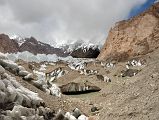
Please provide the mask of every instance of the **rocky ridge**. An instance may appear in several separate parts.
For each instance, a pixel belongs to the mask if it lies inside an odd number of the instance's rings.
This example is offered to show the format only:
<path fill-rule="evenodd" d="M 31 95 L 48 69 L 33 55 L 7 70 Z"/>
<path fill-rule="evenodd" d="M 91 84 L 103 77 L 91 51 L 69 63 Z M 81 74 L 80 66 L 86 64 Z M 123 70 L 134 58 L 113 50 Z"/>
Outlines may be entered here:
<path fill-rule="evenodd" d="M 17 39 L 16 38 L 14 39 L 10 39 L 8 35 L 2 34 L 0 34 L 0 40 L 2 44 L 0 46 L 0 52 L 7 53 L 15 53 L 19 52 L 28 51 L 36 55 L 37 54 L 56 54 L 58 56 L 65 57 L 63 56 L 68 56 L 68 53 L 64 53 L 64 51 L 62 49 L 58 48 L 54 48 L 54 47 L 36 40 L 34 37 Z"/>
<path fill-rule="evenodd" d="M 24 38 L 14 35 L 16 36 L 9 36 L 4 34 L 0 34 L 0 39 L 1 43 L 0 48 L 0 52 L 5 53 L 14 53 L 27 51 L 34 54 L 34 55 L 41 54 L 47 54 L 45 55 L 51 54 L 55 54 L 60 57 L 66 57 L 70 55 L 71 56 L 77 58 L 96 58 L 99 54 L 100 51 L 99 50 L 98 46 L 90 44 L 82 45 L 84 44 L 77 44 L 75 43 L 70 45 L 66 45 L 59 47 L 54 47 L 48 44 L 41 42 L 37 40 L 33 37 L 28 38 Z"/>
<path fill-rule="evenodd" d="M 147 10 L 139 15 L 128 20 L 126 20 L 116 23 L 115 27 L 111 29 L 105 43 L 103 48 L 102 49 L 100 54 L 97 59 L 102 60 L 106 60 L 110 59 L 112 60 L 123 61 L 132 57 L 137 56 L 144 55 L 155 50 L 155 49 L 159 47 L 159 3 L 156 3 L 153 5 Z"/>

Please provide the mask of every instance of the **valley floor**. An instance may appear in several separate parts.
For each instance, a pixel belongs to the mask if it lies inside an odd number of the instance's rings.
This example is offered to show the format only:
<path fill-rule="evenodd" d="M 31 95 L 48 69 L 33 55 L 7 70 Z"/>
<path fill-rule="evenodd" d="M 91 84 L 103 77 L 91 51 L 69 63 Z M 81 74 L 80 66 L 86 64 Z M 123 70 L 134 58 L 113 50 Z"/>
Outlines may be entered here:
<path fill-rule="evenodd" d="M 59 62 L 54 65 L 46 65 L 46 71 L 50 71 L 56 68 L 62 67 L 63 69 L 68 71 L 68 73 L 54 81 L 53 82 L 59 86 L 64 85 L 71 82 L 79 83 L 84 82 L 90 82 L 95 85 L 102 89 L 98 92 L 94 92 L 85 94 L 73 95 L 62 95 L 61 98 L 49 95 L 40 90 L 27 81 L 25 81 L 19 77 L 15 76 L 20 83 L 25 87 L 33 91 L 38 93 L 40 97 L 44 100 L 47 106 L 56 111 L 60 109 L 66 111 L 71 111 L 76 108 L 78 108 L 87 116 L 92 116 L 92 119 L 101 120 L 155 120 L 159 119 L 159 113 L 158 115 L 159 107 L 159 49 L 154 52 L 146 55 L 135 59 L 142 60 L 146 61 L 144 65 L 132 67 L 131 69 L 136 69 L 140 72 L 134 76 L 130 77 L 126 76 L 127 77 L 121 77 L 121 71 L 126 70 L 126 65 L 127 61 L 123 62 L 116 63 L 114 67 L 103 67 L 100 62 L 94 61 L 88 63 L 85 69 L 90 70 L 97 70 L 99 75 L 104 75 L 108 76 L 111 80 L 111 82 L 105 82 L 101 80 L 97 79 L 96 74 L 92 75 L 82 75 L 79 71 L 70 69 L 65 62 Z M 32 63 L 27 63 L 23 61 L 20 61 L 16 64 L 24 66 L 27 71 L 33 72 L 28 68 L 28 64 Z M 39 63 L 41 64 L 36 63 L 36 69 L 40 68 L 39 66 L 45 63 Z M 93 112 L 92 108 L 96 108 Z"/>

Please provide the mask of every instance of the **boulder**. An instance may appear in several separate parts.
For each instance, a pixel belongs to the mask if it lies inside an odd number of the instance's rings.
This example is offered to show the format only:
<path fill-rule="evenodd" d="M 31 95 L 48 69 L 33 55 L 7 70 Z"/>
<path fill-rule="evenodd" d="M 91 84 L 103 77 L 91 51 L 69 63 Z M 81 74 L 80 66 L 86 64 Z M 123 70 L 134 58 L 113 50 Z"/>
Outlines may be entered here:
<path fill-rule="evenodd" d="M 139 70 L 135 69 L 128 69 L 125 71 L 121 71 L 122 78 L 123 77 L 128 77 L 126 76 L 131 77 L 132 77 L 136 75 L 137 73 L 138 75 Z"/>
<path fill-rule="evenodd" d="M 97 79 L 101 81 L 107 82 L 111 82 L 111 80 L 108 76 L 104 75 L 96 75 Z"/>
<path fill-rule="evenodd" d="M 70 54 L 70 55 L 75 58 L 97 58 L 98 54 L 99 56 L 100 50 L 98 48 L 92 49 L 94 48 L 89 48 L 88 50 L 83 48 L 79 48 L 75 50 Z"/>
<path fill-rule="evenodd" d="M 17 75 L 19 71 L 18 65 L 12 61 L 8 60 L 2 60 L 1 58 L 0 63 L 0 65 L 4 68 L 8 70 L 14 74 L 16 74 Z"/>
<path fill-rule="evenodd" d="M 30 73 L 27 71 L 19 71 L 18 75 L 19 73 L 19 77 L 20 76 L 24 77 L 28 75 Z"/>
<path fill-rule="evenodd" d="M 78 117 L 78 120 L 88 120 L 88 117 L 84 116 L 86 115 L 82 115 Z"/>
<path fill-rule="evenodd" d="M 22 66 L 18 66 L 20 72 L 21 71 L 25 71 L 25 68 Z"/>
<path fill-rule="evenodd" d="M 30 73 L 24 77 L 24 80 L 33 80 L 33 75 L 34 74 Z"/>
<path fill-rule="evenodd" d="M 78 120 L 69 112 L 68 111 L 65 115 L 65 117 L 69 120 Z"/>
<path fill-rule="evenodd" d="M 65 117 L 65 115 L 61 112 L 57 113 L 57 114 L 53 120 L 69 120 L 69 119 Z"/>
<path fill-rule="evenodd" d="M 91 112 L 95 112 L 100 110 L 96 107 L 94 105 L 91 109 Z"/>
<path fill-rule="evenodd" d="M 78 83 L 73 82 L 69 83 L 65 85 L 60 86 L 61 90 L 62 93 L 65 94 L 80 94 L 92 92 L 96 92 L 102 90 L 100 88 L 96 86 L 89 82 L 82 83 Z"/>
<path fill-rule="evenodd" d="M 77 108 L 76 107 L 73 111 L 73 114 L 72 115 L 76 118 L 77 118 L 81 115 L 81 111 Z"/>
<path fill-rule="evenodd" d="M 5 73 L 5 69 L 0 65 L 0 75 L 4 74 Z"/>

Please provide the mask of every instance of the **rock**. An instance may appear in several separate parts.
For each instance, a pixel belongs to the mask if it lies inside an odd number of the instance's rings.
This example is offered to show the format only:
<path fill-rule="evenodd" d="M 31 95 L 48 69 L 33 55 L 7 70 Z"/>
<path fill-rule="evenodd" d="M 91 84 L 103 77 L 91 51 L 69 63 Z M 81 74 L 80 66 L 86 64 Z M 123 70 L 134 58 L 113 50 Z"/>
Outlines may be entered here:
<path fill-rule="evenodd" d="M 73 115 L 76 119 L 77 118 L 81 115 L 81 111 L 77 108 L 76 107 L 73 111 Z"/>
<path fill-rule="evenodd" d="M 1 79 L 0 82 L 0 90 L 2 91 L 6 91 L 6 88 L 4 83 Z"/>
<path fill-rule="evenodd" d="M 37 81 L 33 81 L 33 83 L 32 84 L 39 89 L 45 92 L 46 92 L 45 89 L 44 89 L 42 84 Z"/>
<path fill-rule="evenodd" d="M 7 93 L 8 98 L 6 99 L 8 99 L 7 102 L 11 102 L 15 101 L 17 94 L 16 90 L 12 85 L 8 85 L 7 87 L 7 91 L 8 95 Z"/>
<path fill-rule="evenodd" d="M 55 84 L 50 84 L 51 86 L 49 88 L 51 95 L 52 95 L 56 96 L 61 97 L 61 92 L 59 87 Z"/>
<path fill-rule="evenodd" d="M 111 79 L 105 75 L 96 75 L 97 79 L 105 82 L 111 82 Z"/>
<path fill-rule="evenodd" d="M 78 120 L 88 120 L 88 117 L 84 116 L 86 115 L 82 115 L 78 117 Z"/>
<path fill-rule="evenodd" d="M 91 109 L 91 112 L 95 112 L 99 110 L 97 107 L 93 106 Z"/>
<path fill-rule="evenodd" d="M 0 120 L 12 120 L 12 117 L 8 116 L 0 115 Z"/>
<path fill-rule="evenodd" d="M 110 30 L 109 34 L 105 43 L 97 59 L 100 60 L 110 60 L 108 59 L 119 61 L 124 61 L 135 56 L 144 55 L 148 53 L 153 51 L 159 47 L 159 40 L 158 42 L 159 36 L 158 34 L 159 30 L 159 14 L 158 16 L 159 3 L 157 3 L 153 5 L 149 9 L 137 16 L 128 20 L 126 20 L 116 23 L 115 27 Z"/>
<path fill-rule="evenodd" d="M 54 111 L 51 111 L 50 108 L 45 108 L 41 106 L 37 109 L 39 110 L 39 114 L 40 116 L 44 116 L 45 119 L 48 120 L 54 117 Z"/>
<path fill-rule="evenodd" d="M 18 65 L 12 61 L 8 60 L 4 60 L 0 59 L 0 65 L 5 69 L 6 69 L 16 75 L 18 74 L 19 70 Z"/>
<path fill-rule="evenodd" d="M 26 76 L 31 73 L 27 72 L 29 71 L 19 71 L 19 76 L 25 77 Z"/>
<path fill-rule="evenodd" d="M 65 117 L 69 120 L 77 120 L 73 115 L 72 116 L 70 112 L 67 112 L 65 115 Z"/>
<path fill-rule="evenodd" d="M 98 71 L 96 70 L 90 70 L 86 69 L 88 70 L 84 69 L 81 69 L 80 72 L 80 74 L 89 75 L 94 75 L 98 73 Z"/>
<path fill-rule="evenodd" d="M 136 76 L 134 75 L 138 74 L 139 70 L 135 69 L 127 69 L 126 71 L 122 71 L 122 75 L 121 73 L 122 77 L 127 77 L 125 76 L 131 77 Z"/>
<path fill-rule="evenodd" d="M 72 63 L 68 65 L 72 70 L 80 70 L 84 69 L 87 65 L 87 63 L 83 62 L 85 63 L 81 62 L 78 62 L 80 63 Z"/>
<path fill-rule="evenodd" d="M 59 112 L 53 120 L 68 120 L 70 119 L 66 118 L 62 112 Z"/>
<path fill-rule="evenodd" d="M 5 53 L 17 53 L 19 51 L 18 44 L 15 40 L 11 40 L 8 35 L 2 34 L 0 34 L 0 39 L 1 43 L 0 48 L 0 52 Z"/>
<path fill-rule="evenodd" d="M 33 75 L 34 74 L 30 73 L 24 77 L 24 80 L 33 80 Z"/>
<path fill-rule="evenodd" d="M 61 97 L 61 92 L 59 87 L 55 84 L 47 82 L 45 79 L 39 79 L 41 80 L 32 81 L 32 84 L 39 89 L 47 93 L 47 94 L 59 97 Z"/>
<path fill-rule="evenodd" d="M 58 68 L 57 68 L 52 71 L 45 73 L 46 79 L 47 81 L 52 82 L 57 79 L 65 75 L 67 73 L 63 70 L 64 69 L 60 67 Z"/>
<path fill-rule="evenodd" d="M 20 72 L 21 71 L 26 71 L 24 67 L 22 66 L 18 66 Z"/>
<path fill-rule="evenodd" d="M 90 48 L 88 50 L 84 48 L 79 48 L 75 50 L 70 54 L 70 55 L 75 58 L 97 58 L 97 56 L 98 56 L 100 52 L 98 48 L 94 49 Z"/>
<path fill-rule="evenodd" d="M 5 69 L 0 65 L 0 75 L 4 74 L 5 73 Z"/>
<path fill-rule="evenodd" d="M 62 93 L 65 94 L 79 94 L 91 92 L 96 92 L 102 90 L 100 88 L 88 82 L 82 83 L 78 83 L 72 82 L 70 83 L 69 83 L 65 85 L 60 86 L 61 90 Z"/>
<path fill-rule="evenodd" d="M 151 76 L 151 78 L 157 78 L 159 75 L 159 73 L 157 71 L 155 74 L 154 72 Z"/>

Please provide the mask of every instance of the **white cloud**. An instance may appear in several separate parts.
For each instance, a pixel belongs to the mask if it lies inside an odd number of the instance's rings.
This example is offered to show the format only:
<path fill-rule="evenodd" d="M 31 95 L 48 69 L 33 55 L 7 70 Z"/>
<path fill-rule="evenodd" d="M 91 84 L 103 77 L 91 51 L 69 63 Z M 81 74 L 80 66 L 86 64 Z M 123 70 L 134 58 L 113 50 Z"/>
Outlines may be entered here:
<path fill-rule="evenodd" d="M 9 34 L 17 34 L 23 36 L 35 36 L 39 40 L 50 43 L 54 43 L 55 40 L 58 44 L 71 42 L 82 39 L 87 42 L 98 43 L 103 43 L 110 28 L 114 23 L 120 20 L 124 19 L 128 16 L 130 11 L 137 5 L 143 4 L 147 0 L 15 0 L 0 0 L 0 31 Z"/>

